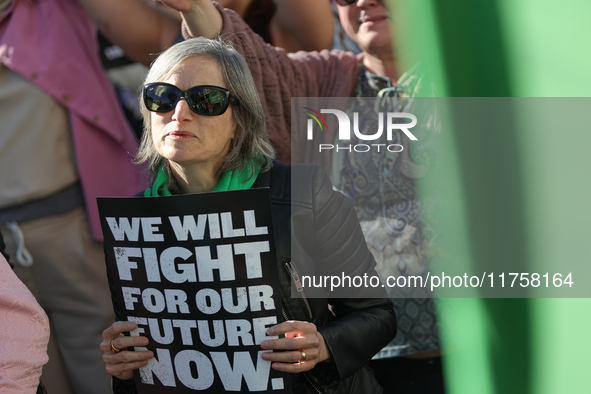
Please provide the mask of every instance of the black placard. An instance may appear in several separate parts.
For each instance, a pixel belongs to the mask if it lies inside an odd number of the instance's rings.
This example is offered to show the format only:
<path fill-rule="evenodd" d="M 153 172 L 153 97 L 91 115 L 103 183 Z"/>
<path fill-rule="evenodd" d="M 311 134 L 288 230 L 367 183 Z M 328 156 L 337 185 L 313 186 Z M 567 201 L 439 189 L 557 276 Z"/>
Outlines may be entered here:
<path fill-rule="evenodd" d="M 135 378 L 140 394 L 158 394 L 193 392 L 258 392 L 291 393 L 291 382 L 288 374 L 273 370 L 269 362 L 261 359 L 260 341 L 271 338 L 265 335 L 266 328 L 283 321 L 268 188 L 250 190 L 165 197 L 137 198 L 99 198 L 98 203 L 105 242 L 105 252 L 123 319 L 138 322 L 138 329 L 130 334 L 149 337 L 150 343 L 147 348 L 156 354 L 147 366 L 135 371 Z"/>

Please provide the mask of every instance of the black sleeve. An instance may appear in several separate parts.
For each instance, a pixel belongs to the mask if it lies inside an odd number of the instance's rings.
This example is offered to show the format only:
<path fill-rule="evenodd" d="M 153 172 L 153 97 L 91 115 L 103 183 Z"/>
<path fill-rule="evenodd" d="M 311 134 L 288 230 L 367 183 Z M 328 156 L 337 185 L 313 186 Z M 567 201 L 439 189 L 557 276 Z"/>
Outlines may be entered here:
<path fill-rule="evenodd" d="M 305 213 L 300 215 L 296 214 L 291 218 L 310 230 L 298 235 L 292 243 L 292 253 L 302 242 L 312 245 L 305 248 L 312 250 L 312 259 L 315 265 L 312 271 L 319 275 L 373 276 L 378 276 L 375 270 L 375 261 L 367 246 L 354 209 L 350 201 L 342 194 L 333 190 L 328 176 L 317 166 L 308 165 L 304 166 L 292 166 L 292 190 L 295 196 L 294 200 L 304 202 L 299 210 Z M 394 338 L 397 329 L 395 313 L 392 304 L 384 288 L 380 286 L 373 288 L 359 287 L 341 288 L 334 292 L 325 289 L 325 293 L 337 319 L 319 328 L 332 355 L 333 362 L 338 372 L 338 379 L 342 380 L 359 370 L 382 348 Z M 310 194 L 312 215 L 305 214 L 308 193 Z"/>
<path fill-rule="evenodd" d="M 112 377 L 112 386 L 114 394 L 137 394 L 137 389 L 136 385 L 135 380 L 132 379 L 127 381 L 118 379 L 119 378 Z"/>

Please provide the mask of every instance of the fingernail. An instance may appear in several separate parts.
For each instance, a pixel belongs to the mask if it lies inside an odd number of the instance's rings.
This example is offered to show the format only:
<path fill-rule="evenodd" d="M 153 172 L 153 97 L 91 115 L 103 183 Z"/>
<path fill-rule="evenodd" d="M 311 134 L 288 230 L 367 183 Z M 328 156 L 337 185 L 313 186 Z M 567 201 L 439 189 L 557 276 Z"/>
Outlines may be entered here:
<path fill-rule="evenodd" d="M 269 342 L 268 341 L 265 341 L 261 342 L 261 348 L 266 349 L 268 348 L 269 344 Z"/>

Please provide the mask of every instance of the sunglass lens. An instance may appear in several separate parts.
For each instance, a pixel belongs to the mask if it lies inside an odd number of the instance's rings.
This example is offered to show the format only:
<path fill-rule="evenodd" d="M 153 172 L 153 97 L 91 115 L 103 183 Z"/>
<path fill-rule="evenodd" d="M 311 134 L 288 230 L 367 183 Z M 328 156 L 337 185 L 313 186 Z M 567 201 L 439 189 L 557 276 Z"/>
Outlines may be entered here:
<path fill-rule="evenodd" d="M 226 92 L 212 87 L 201 87 L 190 90 L 189 95 L 189 101 L 193 111 L 199 114 L 207 116 L 216 116 L 224 113 L 228 106 L 228 96 Z"/>
<path fill-rule="evenodd" d="M 150 111 L 164 112 L 171 111 L 179 100 L 179 92 L 172 87 L 164 85 L 155 85 L 147 87 L 144 96 L 145 105 Z"/>
<path fill-rule="evenodd" d="M 349 6 L 355 4 L 357 0 L 335 0 L 337 4 L 344 7 Z"/>

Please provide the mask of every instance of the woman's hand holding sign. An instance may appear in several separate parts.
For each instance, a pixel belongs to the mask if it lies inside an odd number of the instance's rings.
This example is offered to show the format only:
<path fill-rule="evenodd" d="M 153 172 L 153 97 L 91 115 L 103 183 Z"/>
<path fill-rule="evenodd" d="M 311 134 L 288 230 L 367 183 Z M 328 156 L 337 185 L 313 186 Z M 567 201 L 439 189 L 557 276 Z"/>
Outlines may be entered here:
<path fill-rule="evenodd" d="M 290 373 L 298 373 L 313 369 L 317 363 L 330 360 L 330 353 L 322 336 L 317 330 L 316 326 L 312 323 L 300 321 L 287 321 L 271 327 L 267 331 L 267 335 L 272 336 L 286 335 L 282 338 L 266 340 L 261 343 L 261 348 L 265 350 L 288 350 L 281 352 L 266 352 L 262 354 L 263 359 L 273 362 L 272 367 L 277 370 Z M 138 325 L 134 322 L 125 322 L 121 321 L 114 323 L 103 332 L 103 340 L 100 346 L 103 356 L 106 372 L 110 375 L 122 380 L 133 379 L 133 371 L 148 364 L 148 360 L 154 357 L 154 353 L 150 351 L 127 351 L 128 347 L 145 347 L 148 343 L 148 338 L 140 336 L 124 336 L 123 333 L 135 330 Z"/>
<path fill-rule="evenodd" d="M 281 352 L 269 352 L 263 353 L 262 358 L 273 362 L 272 368 L 281 371 L 291 373 L 297 373 L 307 371 L 313 369 L 317 363 L 330 360 L 330 354 L 323 337 L 317 330 L 316 326 L 312 323 L 301 321 L 287 321 L 271 327 L 267 331 L 267 335 L 274 336 L 285 334 L 285 338 L 266 340 L 261 343 L 262 350 L 288 350 Z"/>
<path fill-rule="evenodd" d="M 103 340 L 100 345 L 105 365 L 106 372 L 110 375 L 122 380 L 133 379 L 133 370 L 145 366 L 154 355 L 152 351 L 127 351 L 127 347 L 142 347 L 148 345 L 148 338 L 139 336 L 124 336 L 122 332 L 127 332 L 135 330 L 138 325 L 134 322 L 125 322 L 122 321 L 114 323 L 103 332 Z"/>

